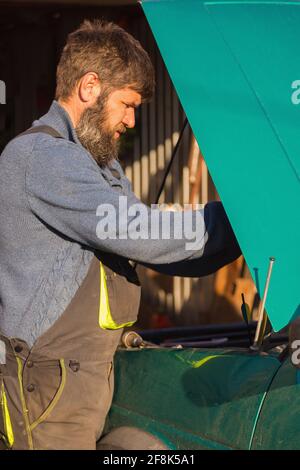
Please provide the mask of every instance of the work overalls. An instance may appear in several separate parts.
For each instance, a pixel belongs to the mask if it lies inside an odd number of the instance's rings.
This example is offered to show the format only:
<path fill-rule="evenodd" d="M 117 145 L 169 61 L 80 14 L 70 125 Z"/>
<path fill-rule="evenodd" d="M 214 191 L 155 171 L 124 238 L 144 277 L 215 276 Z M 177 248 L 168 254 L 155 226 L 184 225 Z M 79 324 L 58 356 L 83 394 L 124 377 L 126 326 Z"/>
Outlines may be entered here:
<path fill-rule="evenodd" d="M 61 316 L 45 333 L 40 336 L 31 348 L 21 339 L 6 337 L 0 334 L 1 358 L 0 363 L 0 434 L 6 447 L 13 449 L 95 449 L 103 428 L 106 416 L 111 404 L 113 391 L 113 357 L 121 336 L 123 327 L 132 325 L 136 321 L 140 299 L 140 285 L 135 271 L 128 261 L 111 254 L 96 252 L 86 277 L 70 303 Z"/>

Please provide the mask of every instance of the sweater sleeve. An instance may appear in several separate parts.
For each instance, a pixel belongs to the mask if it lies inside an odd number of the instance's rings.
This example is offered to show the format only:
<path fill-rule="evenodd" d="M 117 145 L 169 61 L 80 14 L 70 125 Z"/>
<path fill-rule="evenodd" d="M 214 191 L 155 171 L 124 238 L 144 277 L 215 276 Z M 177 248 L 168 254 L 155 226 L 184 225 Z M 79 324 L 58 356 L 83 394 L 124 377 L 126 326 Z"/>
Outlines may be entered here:
<path fill-rule="evenodd" d="M 152 264 L 142 263 L 147 267 L 161 273 L 174 276 L 191 277 L 199 277 L 206 276 L 215 272 L 222 267 L 236 260 L 242 253 L 223 206 L 219 201 L 207 203 L 204 210 L 204 216 L 205 224 L 208 236 L 201 258 L 194 258 L 178 262 L 174 262 L 167 264 Z"/>
<path fill-rule="evenodd" d="M 35 146 L 28 161 L 25 184 L 28 202 L 33 213 L 46 224 L 60 234 L 91 248 L 109 252 L 140 262 L 160 265 L 201 257 L 203 253 L 208 237 L 204 219 L 204 210 L 186 212 L 184 218 L 174 212 L 167 213 L 147 206 L 140 201 L 130 189 L 126 191 L 116 187 L 104 178 L 98 166 L 85 150 L 70 142 L 50 139 L 48 145 L 43 140 L 43 145 Z"/>

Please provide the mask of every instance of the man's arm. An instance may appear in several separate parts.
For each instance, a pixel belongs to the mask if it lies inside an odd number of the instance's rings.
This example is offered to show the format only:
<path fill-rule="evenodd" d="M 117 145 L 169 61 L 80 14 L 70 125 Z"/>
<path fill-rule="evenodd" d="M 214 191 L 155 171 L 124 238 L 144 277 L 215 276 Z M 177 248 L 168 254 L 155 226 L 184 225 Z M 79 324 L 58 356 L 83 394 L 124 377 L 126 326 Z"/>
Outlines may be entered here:
<path fill-rule="evenodd" d="M 158 265 L 173 263 L 195 258 L 201 258 L 205 247 L 208 235 L 204 220 L 204 210 L 198 211 L 197 241 L 192 250 L 186 247 L 192 241 L 181 232 L 182 227 L 174 222 L 176 217 L 174 212 L 169 212 L 171 239 L 166 237 L 166 231 L 162 226 L 163 212 L 159 211 L 158 216 L 153 218 L 153 210 L 141 203 L 131 190 L 127 195 L 127 206 L 129 210 L 129 215 L 126 208 L 120 208 L 120 198 L 122 194 L 110 185 L 103 177 L 97 165 L 84 150 L 73 143 L 49 138 L 48 145 L 44 138 L 42 144 L 37 143 L 28 163 L 26 178 L 26 190 L 31 210 L 44 222 L 61 234 L 75 241 L 98 250 L 107 251 L 143 263 L 148 263 Z M 136 203 L 143 209 L 143 226 L 141 230 L 142 239 L 137 238 L 134 210 Z M 112 208 L 112 214 L 107 218 L 111 223 L 105 226 L 100 224 L 106 208 Z M 157 233 L 155 225 L 159 225 L 158 239 L 151 238 L 151 229 Z M 211 214 L 210 205 L 206 210 L 207 214 Z M 195 216 L 192 227 L 196 228 Z M 211 231 L 221 229 L 213 226 Z M 114 221 L 114 210 L 116 215 L 116 225 Z"/>
<path fill-rule="evenodd" d="M 145 266 L 161 273 L 175 276 L 190 277 L 202 277 L 213 273 L 222 267 L 232 262 L 241 255 L 241 251 L 224 209 L 220 202 L 211 202 L 206 205 L 204 211 L 204 217 L 208 238 L 201 258 L 191 259 L 168 264 L 154 264 L 140 263 Z"/>

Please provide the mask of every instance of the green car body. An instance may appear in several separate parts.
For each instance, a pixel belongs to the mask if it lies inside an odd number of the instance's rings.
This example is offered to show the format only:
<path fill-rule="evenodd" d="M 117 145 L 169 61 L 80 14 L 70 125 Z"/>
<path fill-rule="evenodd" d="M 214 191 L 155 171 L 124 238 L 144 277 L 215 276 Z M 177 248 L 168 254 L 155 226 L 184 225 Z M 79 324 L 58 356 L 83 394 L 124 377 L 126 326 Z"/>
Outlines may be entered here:
<path fill-rule="evenodd" d="M 182 450 L 193 449 L 224 450 L 242 449 L 246 450 L 287 449 L 300 449 L 300 386 L 297 382 L 297 370 L 288 360 L 281 363 L 275 355 L 256 355 L 245 350 L 219 349 L 169 349 L 118 350 L 115 366 L 115 391 L 113 403 L 106 425 L 106 433 L 121 426 L 128 426 L 146 431 L 155 436 L 169 448 Z"/>

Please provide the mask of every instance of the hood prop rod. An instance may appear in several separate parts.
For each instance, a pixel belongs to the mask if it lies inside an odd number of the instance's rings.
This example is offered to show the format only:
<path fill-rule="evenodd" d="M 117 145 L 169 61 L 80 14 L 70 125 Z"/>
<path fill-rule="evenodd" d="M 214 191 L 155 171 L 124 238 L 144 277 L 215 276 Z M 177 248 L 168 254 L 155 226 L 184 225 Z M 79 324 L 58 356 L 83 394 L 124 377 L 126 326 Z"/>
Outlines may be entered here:
<path fill-rule="evenodd" d="M 269 287 L 273 266 L 275 259 L 274 257 L 269 257 L 269 265 L 263 297 L 260 303 L 259 307 L 258 322 L 257 326 L 253 345 L 251 346 L 251 350 L 255 351 L 259 351 L 263 341 L 266 324 L 266 320 L 265 305 L 268 293 Z"/>

